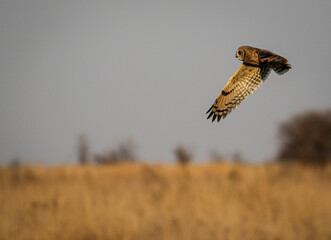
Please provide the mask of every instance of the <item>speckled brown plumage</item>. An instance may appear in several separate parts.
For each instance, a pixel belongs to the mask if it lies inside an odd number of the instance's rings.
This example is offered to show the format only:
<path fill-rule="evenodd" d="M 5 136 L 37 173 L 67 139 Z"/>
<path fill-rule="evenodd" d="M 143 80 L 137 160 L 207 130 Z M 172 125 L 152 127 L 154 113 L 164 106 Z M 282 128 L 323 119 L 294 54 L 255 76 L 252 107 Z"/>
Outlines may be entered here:
<path fill-rule="evenodd" d="M 241 46 L 236 53 L 236 57 L 244 63 L 229 80 L 209 110 L 207 111 L 208 119 L 212 117 L 212 122 L 216 119 L 219 121 L 224 118 L 235 108 L 261 85 L 269 75 L 270 70 L 274 70 L 278 75 L 283 74 L 289 70 L 291 66 L 285 58 L 278 55 L 267 50 L 260 49 L 247 46 Z"/>

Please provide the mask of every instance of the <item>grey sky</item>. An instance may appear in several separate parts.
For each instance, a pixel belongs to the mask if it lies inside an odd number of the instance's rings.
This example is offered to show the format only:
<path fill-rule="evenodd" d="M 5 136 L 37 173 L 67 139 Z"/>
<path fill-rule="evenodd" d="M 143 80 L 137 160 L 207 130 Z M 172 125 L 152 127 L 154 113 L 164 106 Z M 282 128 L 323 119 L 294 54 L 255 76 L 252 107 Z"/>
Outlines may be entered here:
<path fill-rule="evenodd" d="M 75 149 L 77 137 L 81 132 L 87 134 L 93 152 L 103 152 L 116 145 L 119 141 L 129 138 L 135 139 L 139 147 L 138 155 L 147 161 L 173 160 L 173 147 L 181 143 L 194 148 L 195 160 L 207 159 L 211 149 L 218 149 L 220 153 L 227 154 L 240 151 L 244 157 L 253 161 L 259 161 L 273 156 L 277 149 L 277 128 L 279 123 L 300 112 L 313 109 L 325 109 L 331 107 L 330 55 L 331 29 L 331 1 L 110 1 L 11 1 L 1 0 L 0 8 L 0 163 L 6 163 L 11 158 L 17 156 L 26 161 L 61 164 L 75 161 Z M 287 58 L 294 68 L 282 77 L 272 73 L 264 84 L 221 123 L 212 123 L 206 119 L 206 112 L 228 80 L 241 64 L 234 56 L 237 48 L 242 45 L 249 45 L 270 50 Z"/>

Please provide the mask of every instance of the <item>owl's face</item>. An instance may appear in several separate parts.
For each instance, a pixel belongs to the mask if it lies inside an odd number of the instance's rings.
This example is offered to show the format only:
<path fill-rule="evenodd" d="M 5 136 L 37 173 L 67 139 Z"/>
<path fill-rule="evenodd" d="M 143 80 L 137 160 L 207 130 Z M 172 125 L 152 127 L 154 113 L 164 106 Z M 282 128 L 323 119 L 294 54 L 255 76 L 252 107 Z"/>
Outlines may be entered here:
<path fill-rule="evenodd" d="M 236 58 L 237 58 L 242 61 L 244 60 L 245 52 L 241 47 L 239 48 L 238 49 L 236 53 Z"/>
<path fill-rule="evenodd" d="M 257 51 L 259 49 L 248 46 L 242 46 L 240 47 L 239 47 L 236 53 L 236 58 L 237 58 L 247 64 L 259 65 L 259 57 Z"/>

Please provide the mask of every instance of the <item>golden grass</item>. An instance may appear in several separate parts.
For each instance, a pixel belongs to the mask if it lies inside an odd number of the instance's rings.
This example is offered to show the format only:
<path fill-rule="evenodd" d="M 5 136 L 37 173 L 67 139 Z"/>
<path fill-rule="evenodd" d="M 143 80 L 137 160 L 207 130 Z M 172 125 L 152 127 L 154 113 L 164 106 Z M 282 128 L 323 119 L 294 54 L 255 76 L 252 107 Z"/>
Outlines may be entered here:
<path fill-rule="evenodd" d="M 323 170 L 294 165 L 283 166 L 277 164 L 252 166 L 225 163 L 219 164 L 192 165 L 185 168 L 173 165 L 121 165 L 102 167 L 88 166 L 84 167 L 72 166 L 52 168 L 39 167 L 9 168 L 0 169 L 0 239 L 31 240 L 48 239 L 52 240 L 97 239 L 113 240 L 130 239 L 138 240 L 179 239 L 187 240 L 202 239 L 227 239 L 231 240 L 270 239 L 280 240 L 291 239 L 331 239 L 331 166 Z"/>

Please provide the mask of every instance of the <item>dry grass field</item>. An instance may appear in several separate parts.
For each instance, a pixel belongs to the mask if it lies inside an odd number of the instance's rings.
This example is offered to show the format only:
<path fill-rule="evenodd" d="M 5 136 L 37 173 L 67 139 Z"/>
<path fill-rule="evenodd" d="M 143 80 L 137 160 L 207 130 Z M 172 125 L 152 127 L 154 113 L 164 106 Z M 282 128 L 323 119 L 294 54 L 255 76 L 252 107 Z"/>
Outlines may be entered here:
<path fill-rule="evenodd" d="M 186 168 L 174 165 L 146 165 L 140 164 L 105 166 L 85 166 L 4 168 L 0 169 L 0 240 L 73 240 L 77 239 L 90 240 L 98 239 L 111 240 L 132 239 L 136 240 L 161 239 L 165 240 L 226 239 L 232 240 L 271 239 L 279 240 L 294 239 L 320 240 L 331 239 L 331 165 L 324 169 L 317 169 L 294 165 L 246 165 L 224 163 L 216 164 L 191 165 Z"/>

